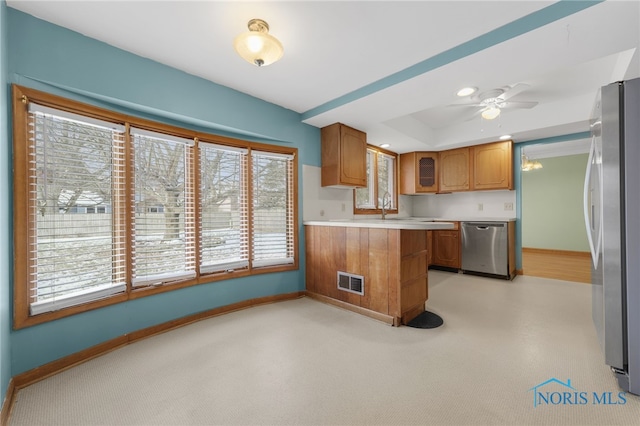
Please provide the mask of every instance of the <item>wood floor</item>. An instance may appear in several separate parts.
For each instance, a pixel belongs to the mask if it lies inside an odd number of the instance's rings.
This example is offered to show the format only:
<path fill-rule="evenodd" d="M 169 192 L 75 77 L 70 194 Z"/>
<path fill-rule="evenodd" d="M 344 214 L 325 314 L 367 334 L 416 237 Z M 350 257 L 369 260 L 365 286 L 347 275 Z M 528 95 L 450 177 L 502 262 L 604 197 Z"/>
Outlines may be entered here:
<path fill-rule="evenodd" d="M 522 259 L 523 275 L 547 278 L 586 283 L 590 283 L 591 279 L 590 252 L 581 252 L 527 248 L 522 247 Z"/>

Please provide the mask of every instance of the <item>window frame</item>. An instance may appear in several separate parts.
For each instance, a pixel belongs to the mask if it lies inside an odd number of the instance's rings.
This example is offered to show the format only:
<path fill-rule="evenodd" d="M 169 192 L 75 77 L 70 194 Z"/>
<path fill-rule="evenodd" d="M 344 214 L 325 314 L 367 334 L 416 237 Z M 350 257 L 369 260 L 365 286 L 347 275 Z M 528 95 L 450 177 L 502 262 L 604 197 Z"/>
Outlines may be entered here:
<path fill-rule="evenodd" d="M 374 153 L 373 157 L 375 161 L 371 165 L 373 170 L 367 173 L 367 187 L 363 188 L 358 188 L 353 190 L 353 213 L 356 215 L 367 215 L 382 214 L 382 209 L 378 202 L 378 154 L 383 154 L 393 158 L 394 164 L 394 168 L 393 179 L 394 177 L 392 198 L 393 202 L 393 208 L 385 209 L 386 214 L 396 214 L 399 212 L 398 201 L 399 161 L 398 162 L 399 154 L 379 147 L 367 144 L 367 156 L 370 152 Z M 357 190 L 368 189 L 371 183 L 373 187 L 373 195 L 375 202 L 375 208 L 357 208 Z"/>
<path fill-rule="evenodd" d="M 13 122 L 13 203 L 14 252 L 13 329 L 19 329 L 138 298 L 176 290 L 190 286 L 267 273 L 299 270 L 298 183 L 298 148 L 253 142 L 205 133 L 120 113 L 14 84 L 12 88 Z M 125 146 L 125 165 L 126 193 L 123 197 L 126 203 L 122 211 L 114 212 L 127 240 L 126 292 L 53 311 L 30 316 L 31 301 L 28 276 L 34 267 L 29 261 L 29 247 L 36 237 L 28 213 L 30 207 L 28 188 L 34 181 L 30 174 L 28 165 L 29 149 L 28 106 L 29 102 L 92 118 L 121 124 L 126 127 Z M 293 221 L 293 263 L 256 267 L 251 264 L 246 268 L 236 270 L 207 273 L 200 273 L 200 162 L 198 145 L 200 141 L 206 143 L 248 150 L 250 156 L 251 150 L 293 156 L 291 195 L 293 200 L 291 216 Z M 195 277 L 159 286 L 132 287 L 131 247 L 133 235 L 130 213 L 133 204 L 131 184 L 133 175 L 132 142 L 130 127 L 195 140 L 191 157 L 190 178 L 196 186 L 193 192 L 193 212 L 196 229 L 194 245 L 196 253 L 196 270 Z M 249 178 L 246 189 L 250 203 L 252 183 Z M 252 167 L 250 158 L 247 166 Z"/>

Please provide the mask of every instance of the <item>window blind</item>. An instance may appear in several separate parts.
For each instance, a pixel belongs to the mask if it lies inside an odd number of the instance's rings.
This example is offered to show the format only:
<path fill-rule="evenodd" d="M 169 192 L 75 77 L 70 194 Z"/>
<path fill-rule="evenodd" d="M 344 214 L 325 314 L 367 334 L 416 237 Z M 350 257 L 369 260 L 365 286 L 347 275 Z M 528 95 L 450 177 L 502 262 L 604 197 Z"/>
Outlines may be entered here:
<path fill-rule="evenodd" d="M 375 186 L 374 183 L 375 170 L 374 169 L 376 152 L 367 148 L 366 157 L 367 186 L 363 188 L 355 188 L 355 203 L 357 209 L 376 209 L 374 191 Z"/>
<path fill-rule="evenodd" d="M 293 159 L 293 155 L 288 155 L 255 151 L 251 151 L 252 163 L 252 257 L 252 267 L 259 267 L 294 263 L 294 240 Z"/>
<path fill-rule="evenodd" d="M 249 263 L 248 242 L 247 149 L 229 147 L 203 142 L 199 142 L 200 172 L 200 273 L 207 273 L 246 268 Z"/>
<path fill-rule="evenodd" d="M 396 176 L 395 169 L 395 157 L 382 153 L 377 153 L 377 174 L 378 182 L 377 186 L 378 190 L 378 208 L 395 209 L 395 176 Z M 384 196 L 388 191 L 389 195 L 385 201 Z M 383 206 L 383 202 L 387 201 L 387 205 Z"/>
<path fill-rule="evenodd" d="M 30 314 L 35 315 L 102 298 L 126 290 L 125 253 L 124 240 L 118 235 L 119 219 L 113 212 L 124 193 L 124 126 L 30 103 L 28 116 L 30 165 L 29 174 L 28 213 L 32 231 L 29 237 L 29 262 Z"/>
<path fill-rule="evenodd" d="M 131 132 L 134 152 L 133 207 L 132 216 L 133 248 L 132 283 L 134 287 L 149 285 L 159 285 L 195 277 L 195 233 L 194 182 L 190 169 L 193 159 L 193 140 L 132 128 Z"/>

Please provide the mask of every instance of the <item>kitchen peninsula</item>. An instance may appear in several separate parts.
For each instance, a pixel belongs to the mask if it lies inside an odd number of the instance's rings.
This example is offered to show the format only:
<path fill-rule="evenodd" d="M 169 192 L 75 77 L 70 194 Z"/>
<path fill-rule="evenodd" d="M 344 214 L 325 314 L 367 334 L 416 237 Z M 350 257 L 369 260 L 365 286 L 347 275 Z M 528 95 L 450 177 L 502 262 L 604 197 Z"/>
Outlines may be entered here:
<path fill-rule="evenodd" d="M 373 219 L 365 220 L 356 219 L 332 221 L 305 221 L 306 255 L 306 290 L 310 297 L 351 310 L 394 325 L 405 324 L 425 310 L 425 303 L 428 297 L 427 231 L 437 229 L 454 229 L 454 223 L 445 222 L 387 219 Z"/>

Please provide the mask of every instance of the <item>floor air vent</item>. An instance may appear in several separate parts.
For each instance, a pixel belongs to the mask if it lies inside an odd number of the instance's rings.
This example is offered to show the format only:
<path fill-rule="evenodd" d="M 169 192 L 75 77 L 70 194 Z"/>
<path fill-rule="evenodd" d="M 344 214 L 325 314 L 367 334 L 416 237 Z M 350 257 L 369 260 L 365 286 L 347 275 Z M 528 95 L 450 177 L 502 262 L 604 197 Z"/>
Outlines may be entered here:
<path fill-rule="evenodd" d="M 351 274 L 339 271 L 337 273 L 337 279 L 338 289 L 354 293 L 361 295 L 364 295 L 364 277 L 359 275 Z"/>

